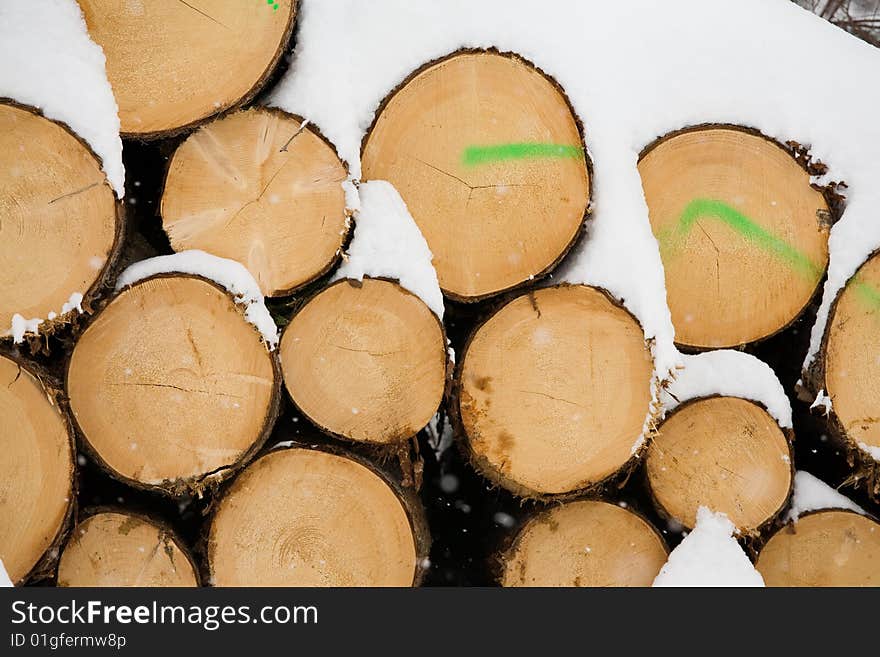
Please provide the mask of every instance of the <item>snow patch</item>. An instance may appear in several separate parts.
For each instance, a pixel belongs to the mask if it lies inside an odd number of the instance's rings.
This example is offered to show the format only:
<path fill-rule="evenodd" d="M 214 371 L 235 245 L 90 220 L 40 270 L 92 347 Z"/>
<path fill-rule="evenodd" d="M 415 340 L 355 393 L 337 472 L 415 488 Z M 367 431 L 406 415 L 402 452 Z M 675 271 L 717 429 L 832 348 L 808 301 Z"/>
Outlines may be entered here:
<path fill-rule="evenodd" d="M 346 278 L 360 280 L 365 276 L 394 278 L 403 287 L 417 296 L 442 320 L 444 310 L 443 298 L 432 262 L 432 254 L 424 238 L 396 189 L 388 181 L 376 180 L 361 184 L 358 190 L 360 208 L 356 213 L 355 233 L 346 258 L 334 276 L 334 280 Z"/>
<path fill-rule="evenodd" d="M 689 399 L 717 395 L 740 397 L 761 403 L 782 428 L 792 428 L 792 409 L 783 387 L 770 366 L 753 356 L 742 352 L 731 350 L 718 350 L 695 355 L 683 355 L 683 366 L 676 374 L 674 380 L 662 394 L 664 410 L 671 410 Z"/>
<path fill-rule="evenodd" d="M 29 333 L 36 335 L 39 331 L 39 327 L 44 321 L 39 318 L 26 319 L 21 315 L 17 313 L 12 316 L 11 327 L 4 335 L 7 336 L 12 335 L 14 343 L 20 343 L 24 340 L 24 336 Z"/>
<path fill-rule="evenodd" d="M 116 288 L 118 290 L 154 275 L 166 273 L 177 273 L 195 275 L 214 281 L 223 287 L 234 297 L 235 303 L 245 306 L 244 318 L 259 331 L 270 350 L 274 349 L 278 343 L 278 329 L 264 302 L 264 298 L 256 281 L 250 272 L 241 264 L 236 261 L 215 256 L 199 250 L 187 250 L 170 255 L 158 256 L 134 263 L 119 275 Z"/>
<path fill-rule="evenodd" d="M 78 313 L 84 313 L 82 306 L 83 294 L 79 292 L 73 292 L 66 303 L 62 307 L 61 314 L 63 315 L 77 309 Z"/>
<path fill-rule="evenodd" d="M 43 324 L 45 320 L 41 318 L 35 318 L 27 319 L 17 313 L 13 315 L 10 328 L 5 331 L 0 337 L 12 337 L 15 344 L 23 342 L 25 335 L 30 334 L 35 335 L 39 335 L 39 327 Z M 82 293 L 78 292 L 74 292 L 62 306 L 60 313 L 50 311 L 47 315 L 47 321 L 55 321 L 60 315 L 63 316 L 73 312 L 83 313 L 82 302 L 84 297 Z"/>
<path fill-rule="evenodd" d="M 444 415 L 443 417 L 438 413 L 433 416 L 426 428 L 429 445 L 434 453 L 438 461 L 442 455 L 453 443 L 453 428 L 451 423 Z"/>
<path fill-rule="evenodd" d="M 696 526 L 672 552 L 654 582 L 653 587 L 764 587 L 764 581 L 734 537 L 735 527 L 725 514 L 712 512 L 706 507 L 702 506 L 698 509 Z"/>
<path fill-rule="evenodd" d="M 786 521 L 795 521 L 806 512 L 824 509 L 848 509 L 864 515 L 865 511 L 848 498 L 839 492 L 808 472 L 798 470 L 794 480 L 794 490 L 789 511 L 786 517 Z"/>
<path fill-rule="evenodd" d="M 824 389 L 820 390 L 810 407 L 810 411 L 818 408 L 822 409 L 823 414 L 827 416 L 832 409 L 832 399 L 826 394 Z"/>
<path fill-rule="evenodd" d="M 858 447 L 876 461 L 880 461 L 880 446 L 873 446 L 863 442 L 859 442 Z"/>
<path fill-rule="evenodd" d="M 6 570 L 1 557 L 0 557 L 0 587 L 13 587 L 14 585 Z"/>
<path fill-rule="evenodd" d="M 101 48 L 90 39 L 81 10 L 75 0 L 3 0 L 0 4 L 0 95 L 39 109 L 47 118 L 63 122 L 87 142 L 100 159 L 107 179 L 120 199 L 124 194 L 124 172 L 117 105 L 105 72 L 105 57 Z"/>

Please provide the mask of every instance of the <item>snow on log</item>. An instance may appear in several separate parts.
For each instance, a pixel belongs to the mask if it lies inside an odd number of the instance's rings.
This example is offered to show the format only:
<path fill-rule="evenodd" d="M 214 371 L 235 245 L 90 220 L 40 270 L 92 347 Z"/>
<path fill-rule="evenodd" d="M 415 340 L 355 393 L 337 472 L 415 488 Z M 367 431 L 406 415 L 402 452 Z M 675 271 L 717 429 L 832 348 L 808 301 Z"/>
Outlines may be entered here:
<path fill-rule="evenodd" d="M 696 526 L 672 552 L 668 560 L 653 583 L 653 587 L 764 587 L 764 581 L 734 537 L 735 525 L 722 513 L 714 513 L 706 507 L 701 507 L 697 513 Z"/>
<path fill-rule="evenodd" d="M 36 109 L 0 99 L 0 170 L 3 174 L 0 196 L 0 262 L 4 271 L 0 288 L 0 337 L 22 342 L 27 334 L 48 334 L 91 306 L 106 284 L 121 248 L 124 221 L 123 206 L 118 202 L 98 158 L 88 145 L 64 124 L 46 118 Z"/>
<path fill-rule="evenodd" d="M 128 267 L 119 275 L 116 285 L 117 291 L 149 277 L 173 273 L 188 274 L 210 280 L 221 286 L 232 295 L 236 303 L 242 307 L 245 319 L 261 334 L 262 339 L 270 350 L 274 350 L 278 343 L 278 328 L 268 310 L 258 284 L 249 271 L 240 263 L 196 250 L 192 250 L 169 255 L 152 257 L 134 263 Z"/>
<path fill-rule="evenodd" d="M 851 500 L 815 476 L 805 471 L 796 471 L 792 496 L 789 511 L 786 517 L 787 520 L 796 521 L 799 517 L 807 512 L 827 509 L 847 509 L 865 515 L 865 511 Z"/>
<path fill-rule="evenodd" d="M 691 528 L 696 525 L 698 509 L 705 507 L 724 513 L 741 534 L 756 534 L 769 522 L 775 519 L 786 505 L 792 487 L 794 455 L 788 435 L 764 408 L 754 402 L 734 397 L 709 397 L 689 401 L 678 407 L 661 423 L 647 450 L 646 467 L 648 487 L 656 505 L 663 515 Z"/>
<path fill-rule="evenodd" d="M 14 586 L 7 572 L 3 563 L 2 559 L 0 559 L 0 588 L 9 588 Z"/>
<path fill-rule="evenodd" d="M 282 55 L 292 32 L 297 0 L 275 0 L 271 2 L 228 2 L 202 3 L 202 8 L 177 0 L 135 0 L 119 4 L 118 0 L 79 0 L 90 35 L 101 46 L 107 59 L 107 73 L 118 103 L 122 131 L 125 136 L 147 139 L 173 134 L 252 99 L 268 79 Z"/>
<path fill-rule="evenodd" d="M 60 558 L 57 576 L 57 585 L 63 587 L 191 587 L 198 586 L 197 571 L 191 556 L 171 529 L 146 517 L 121 511 L 102 511 L 89 516 L 75 526 Z"/>
<path fill-rule="evenodd" d="M 206 542 L 210 583 L 219 586 L 411 586 L 420 583 L 429 541 L 420 505 L 374 467 L 351 456 L 300 447 L 276 449 L 260 457 L 239 475 L 217 501 Z"/>
<path fill-rule="evenodd" d="M 681 367 L 676 371 L 673 379 L 661 392 L 660 397 L 665 411 L 671 411 L 688 400 L 718 395 L 749 399 L 762 405 L 783 429 L 792 429 L 792 406 L 783 386 L 770 366 L 753 355 L 735 350 L 715 350 L 691 355 L 683 355 Z"/>
<path fill-rule="evenodd" d="M 590 201 L 590 176 L 579 123 L 558 83 L 518 55 L 484 51 L 460 51 L 419 68 L 385 100 L 363 142 L 362 173 L 363 180 L 387 180 L 397 188 L 432 250 L 441 288 L 449 297 L 461 301 L 475 301 L 518 286 L 552 270 L 580 234 Z"/>
<path fill-rule="evenodd" d="M 67 369 L 66 384 L 74 419 L 87 445 L 108 472 L 134 486 L 160 490 L 172 494 L 201 491 L 206 485 L 220 481 L 249 460 L 264 442 L 277 414 L 280 398 L 280 370 L 274 352 L 269 351 L 260 334 L 245 318 L 245 313 L 229 291 L 209 279 L 183 274 L 158 274 L 138 281 L 121 290 L 86 328 L 75 345 Z"/>
<path fill-rule="evenodd" d="M 305 121 L 276 109 L 254 108 L 225 116 L 199 128 L 178 147 L 168 166 L 161 203 L 162 223 L 175 251 L 198 249 L 245 264 L 267 296 L 288 295 L 329 271 L 337 262 L 350 228 L 344 188 L 348 173 L 332 145 Z"/>
<path fill-rule="evenodd" d="M 772 336 L 796 320 L 816 293 L 827 266 L 831 214 L 822 193 L 811 186 L 810 174 L 788 151 L 764 136 L 733 126 L 702 126 L 665 136 L 647 148 L 638 162 L 652 229 L 659 246 L 665 276 L 667 295 L 677 343 L 686 348 L 703 349 L 739 346 Z"/>
<path fill-rule="evenodd" d="M 594 488 L 631 464 L 640 452 L 643 435 L 658 412 L 652 401 L 652 357 L 639 323 L 609 295 L 600 289 L 575 284 L 540 289 L 516 297 L 491 316 L 471 337 L 462 356 L 456 380 L 458 411 L 471 461 L 489 479 L 524 497 L 543 497 Z"/>
<path fill-rule="evenodd" d="M 804 377 L 807 386 L 817 398 L 817 402 L 828 401 L 823 405 L 830 433 L 846 447 L 851 464 L 855 466 L 855 477 L 866 481 L 870 493 L 880 496 L 880 251 L 871 256 L 847 282 L 832 305 L 818 357 Z"/>
<path fill-rule="evenodd" d="M 439 286 L 437 273 L 432 263 L 433 255 L 398 191 L 387 181 L 375 180 L 359 184 L 357 191 L 356 230 L 344 260 L 334 275 L 334 280 L 345 278 L 359 281 L 366 277 L 385 278 L 397 281 L 401 286 L 417 296 L 442 320 L 444 315 L 443 296 Z"/>
<path fill-rule="evenodd" d="M 17 585 L 50 569 L 57 557 L 57 547 L 63 537 L 75 500 L 73 432 L 67 414 L 57 403 L 58 393 L 45 375 L 16 358 L 0 354 L 0 477 L 0 557 L 10 580 Z"/>
<path fill-rule="evenodd" d="M 447 358 L 445 330 L 439 319 L 421 299 L 395 282 L 383 279 L 365 278 L 361 281 L 341 279 L 315 294 L 293 317 L 283 333 L 279 350 L 285 385 L 294 403 L 318 427 L 334 435 L 359 442 L 387 444 L 409 439 L 425 427 L 438 410 L 446 388 Z"/>
<path fill-rule="evenodd" d="M 637 514 L 613 503 L 589 500 L 580 500 L 553 507 L 533 516 L 518 533 L 511 547 L 500 559 L 502 567 L 500 582 L 505 587 L 521 586 L 610 587 L 649 587 L 667 559 L 667 547 L 657 530 Z"/>
<path fill-rule="evenodd" d="M 46 0 L 36 3 L 29 0 L 3 0 L 0 9 L 0 100 L 10 100 L 36 109 L 44 116 L 66 126 L 89 145 L 117 196 L 121 198 L 124 191 L 124 170 L 116 101 L 107 78 L 104 53 L 89 37 L 80 8 L 75 0 Z M 19 148 L 12 151 L 4 147 L 0 153 L 12 155 Z M 51 175 L 47 175 L 43 183 L 51 183 Z M 0 164 L 0 172 L 7 169 Z"/>
<path fill-rule="evenodd" d="M 880 524 L 874 519 L 849 509 L 827 509 L 804 513 L 796 521 L 785 526 L 772 535 L 759 553 L 756 566 L 768 586 L 848 587 L 861 586 L 880 586 Z"/>

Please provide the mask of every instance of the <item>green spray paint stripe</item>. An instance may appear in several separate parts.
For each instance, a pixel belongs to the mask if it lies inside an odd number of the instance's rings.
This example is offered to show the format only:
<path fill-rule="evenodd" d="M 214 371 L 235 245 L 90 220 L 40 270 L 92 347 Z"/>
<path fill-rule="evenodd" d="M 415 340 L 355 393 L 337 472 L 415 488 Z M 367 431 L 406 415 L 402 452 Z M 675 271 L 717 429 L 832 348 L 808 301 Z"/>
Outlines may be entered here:
<path fill-rule="evenodd" d="M 802 273 L 811 277 L 822 276 L 822 270 L 805 255 L 780 238 L 755 223 L 732 207 L 720 201 L 701 199 L 692 200 L 682 213 L 676 227 L 662 231 L 657 237 L 662 253 L 669 254 L 670 250 L 678 249 L 701 217 L 710 216 L 720 220 L 751 242 L 780 257 Z M 880 309 L 880 290 L 854 276 L 849 282 L 860 299 L 874 311 Z"/>
<path fill-rule="evenodd" d="M 864 303 L 870 306 L 874 310 L 880 309 L 880 290 L 871 285 L 860 280 L 858 276 L 854 276 L 851 282 L 855 291 Z"/>
<path fill-rule="evenodd" d="M 583 148 L 579 146 L 549 143 L 508 143 L 488 146 L 472 146 L 465 148 L 462 154 L 462 163 L 467 166 L 474 166 L 489 163 L 510 160 L 546 158 L 577 158 L 583 156 Z"/>
<path fill-rule="evenodd" d="M 751 243 L 770 253 L 774 254 L 802 274 L 811 278 L 821 276 L 822 268 L 817 265 L 807 256 L 796 249 L 783 239 L 765 229 L 731 206 L 721 201 L 706 199 L 694 199 L 686 207 L 679 218 L 678 224 L 673 228 L 662 231 L 658 235 L 661 251 L 669 253 L 678 249 L 701 217 L 711 217 L 720 221 Z"/>

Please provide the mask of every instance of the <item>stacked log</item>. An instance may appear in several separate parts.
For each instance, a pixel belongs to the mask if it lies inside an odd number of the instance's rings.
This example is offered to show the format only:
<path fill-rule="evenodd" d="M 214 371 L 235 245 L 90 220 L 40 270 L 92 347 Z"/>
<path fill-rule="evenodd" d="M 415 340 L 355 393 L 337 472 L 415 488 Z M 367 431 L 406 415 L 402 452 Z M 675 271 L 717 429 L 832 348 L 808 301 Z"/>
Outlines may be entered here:
<path fill-rule="evenodd" d="M 500 581 L 503 586 L 640 587 L 650 586 L 667 559 L 667 549 L 664 540 L 651 524 L 632 511 L 606 502 L 581 500 L 551 508 L 533 516 L 518 533 L 511 548 L 501 557 L 502 569 Z"/>
<path fill-rule="evenodd" d="M 112 272 L 121 247 L 124 222 L 122 209 L 102 169 L 100 160 L 86 143 L 61 123 L 45 118 L 37 109 L 0 98 L 0 170 L 6 171 L 0 205 L 0 260 L 4 265 L 4 274 L 0 283 L 0 337 L 22 341 L 25 332 L 47 334 L 71 320 L 98 297 Z"/>
<path fill-rule="evenodd" d="M 192 127 L 217 114 L 250 101 L 265 84 L 282 56 L 292 33 L 297 4 L 295 0 L 276 0 L 272 3 L 221 2 L 203 8 L 175 0 L 153 0 L 122 9 L 113 0 L 79 0 L 92 39 L 102 48 L 107 60 L 107 75 L 118 103 L 122 135 L 144 140 L 170 136 Z"/>
<path fill-rule="evenodd" d="M 768 586 L 850 587 L 857 586 L 880 586 L 880 522 L 850 510 L 838 509 L 823 509 L 806 514 L 782 528 L 770 537 L 758 556 L 756 566 Z"/>
<path fill-rule="evenodd" d="M 166 251 L 199 251 L 240 263 L 251 273 L 281 331 L 278 347 L 254 326 L 238 292 L 197 272 L 161 272 L 111 291 L 126 220 L 95 154 L 65 126 L 13 101 L 0 101 L 0 213 L 0 259 L 10 265 L 0 285 L 0 324 L 18 341 L 25 329 L 38 334 L 30 359 L 4 344 L 0 364 L 0 558 L 15 584 L 38 581 L 70 586 L 418 586 L 461 528 L 439 524 L 424 504 L 453 504 L 456 475 L 468 478 L 484 511 L 499 498 L 522 522 L 502 513 L 505 536 L 484 550 L 497 566 L 493 581 L 503 586 L 649 586 L 683 530 L 694 529 L 702 507 L 726 514 L 768 585 L 856 585 L 876 583 L 880 535 L 871 516 L 825 508 L 786 522 L 795 471 L 794 436 L 758 401 L 730 395 L 687 398 L 664 417 L 653 350 L 633 307 L 602 287 L 548 280 L 583 232 L 591 201 L 592 172 L 582 125 L 558 82 L 519 55 L 491 50 L 460 50 L 418 68 L 382 101 L 362 142 L 362 178 L 392 183 L 429 246 L 447 313 L 395 276 L 370 271 L 356 281 L 340 265 L 357 219 L 349 167 L 317 127 L 297 115 L 247 104 L 274 72 L 292 32 L 296 2 L 221 3 L 208 9 L 162 0 L 125 12 L 103 0 L 81 0 L 86 23 L 105 53 L 125 137 L 149 141 L 156 162 L 169 155 L 160 186 L 142 191 L 159 210 L 149 236 Z M 790 327 L 814 299 L 828 266 L 832 205 L 803 154 L 742 126 L 705 125 L 666 135 L 643 150 L 639 163 L 651 229 L 657 241 L 677 344 L 684 351 L 751 346 Z M 852 455 L 855 478 L 876 483 L 880 394 L 879 255 L 848 281 L 832 308 L 817 364 L 804 384 L 830 398 L 829 426 Z M 111 509 L 100 499 L 111 487 L 146 503 L 147 513 L 119 496 Z M 459 449 L 442 453 L 439 437 L 448 417 Z M 77 491 L 77 471 L 99 495 Z M 430 552 L 429 518 L 442 545 Z M 411 470 L 388 466 L 392 455 Z"/>
<path fill-rule="evenodd" d="M 326 287 L 303 305 L 285 329 L 280 346 L 280 356 L 286 387 L 294 403 L 315 425 L 332 435 L 359 442 L 388 445 L 411 438 L 426 426 L 441 404 L 446 386 L 447 357 L 445 332 L 442 324 L 422 300 L 393 281 L 366 278 L 361 282 L 341 280 Z"/>
<path fill-rule="evenodd" d="M 432 251 L 441 288 L 450 299 L 472 303 L 548 274 L 569 250 L 581 232 L 590 199 L 590 177 L 581 128 L 559 84 L 528 62 L 515 54 L 480 51 L 462 51 L 423 66 L 400 85 L 382 104 L 364 140 L 362 156 L 363 179 L 389 180 L 401 194 Z"/>
<path fill-rule="evenodd" d="M 773 336 L 799 317 L 818 290 L 828 262 L 828 234 L 832 223 L 830 209 L 822 193 L 811 186 L 809 167 L 798 161 L 793 153 L 765 137 L 736 126 L 701 126 L 664 136 L 644 150 L 639 165 L 651 226 L 659 245 L 665 276 L 668 301 L 679 347 L 694 350 L 742 346 Z"/>
<path fill-rule="evenodd" d="M 180 144 L 170 161 L 161 200 L 161 214 L 164 228 L 175 251 L 198 249 L 245 264 L 268 296 L 287 296 L 326 273 L 338 262 L 349 228 L 342 183 L 348 178 L 346 169 L 333 148 L 316 130 L 299 119 L 276 109 L 252 108 L 206 124 Z"/>
<path fill-rule="evenodd" d="M 121 511 L 105 510 L 86 516 L 73 530 L 60 558 L 56 584 L 63 587 L 189 587 L 198 586 L 198 576 L 192 557 L 171 530 L 161 523 L 144 516 Z"/>
<path fill-rule="evenodd" d="M 635 462 L 638 442 L 651 409 L 652 359 L 639 323 L 609 295 L 598 288 L 564 285 L 521 294 L 500 309 L 473 333 L 464 351 L 456 381 L 458 413 L 465 438 L 466 450 L 476 468 L 493 481 L 523 497 L 542 498 L 593 491 Z"/>
<path fill-rule="evenodd" d="M 293 446 L 269 452 L 250 465 L 222 495 L 212 519 L 208 538 L 207 556 L 210 582 L 222 586 L 417 586 L 424 574 L 423 561 L 427 556 L 428 535 L 419 504 L 370 463 L 342 453 Z"/>
<path fill-rule="evenodd" d="M 803 378 L 811 400 L 816 397 L 820 403 L 814 404 L 815 410 L 823 416 L 829 433 L 846 452 L 849 463 L 853 468 L 852 479 L 863 482 L 874 495 L 880 495 L 880 357 L 880 313 L 880 254 L 874 253 L 857 271 L 840 291 L 832 304 L 819 352 Z"/>
<path fill-rule="evenodd" d="M 17 584 L 52 572 L 59 544 L 63 541 L 75 502 L 76 491 L 75 486 L 73 433 L 67 413 L 60 401 L 59 385 L 44 373 L 19 358 L 6 354 L 0 354 L 0 489 L 0 556 L 10 580 Z"/>
<path fill-rule="evenodd" d="M 794 457 L 789 438 L 792 432 L 781 429 L 767 411 L 754 402 L 734 397 L 713 397 L 688 401 L 674 410 L 660 425 L 647 453 L 645 468 L 648 487 L 661 514 L 691 529 L 695 526 L 697 511 L 702 506 L 725 513 L 742 535 L 757 535 L 764 526 L 773 522 L 786 507 L 792 489 L 794 470 Z"/>
<path fill-rule="evenodd" d="M 280 376 L 276 355 L 268 350 L 227 291 L 211 281 L 187 275 L 161 275 L 145 279 L 119 292 L 83 331 L 72 352 L 65 379 L 73 417 L 88 450 L 109 471 L 132 485 L 176 495 L 198 491 L 227 477 L 252 458 L 266 440 L 277 416 L 280 393 Z"/>

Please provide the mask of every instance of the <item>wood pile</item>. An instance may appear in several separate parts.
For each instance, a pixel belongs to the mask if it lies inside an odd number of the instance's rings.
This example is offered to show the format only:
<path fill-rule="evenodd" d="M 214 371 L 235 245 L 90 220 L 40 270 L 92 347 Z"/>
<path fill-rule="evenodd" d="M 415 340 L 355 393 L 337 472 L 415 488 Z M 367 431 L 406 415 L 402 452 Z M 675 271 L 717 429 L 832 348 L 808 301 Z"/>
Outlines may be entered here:
<path fill-rule="evenodd" d="M 276 79 L 290 45 L 298 3 L 276 0 L 258 15 L 239 3 L 221 3 L 208 19 L 185 3 L 158 0 L 141 16 L 121 12 L 108 0 L 80 0 L 90 33 L 106 54 L 108 77 L 118 101 L 128 178 L 127 204 L 117 201 L 95 153 L 66 126 L 10 99 L 0 102 L 0 327 L 11 327 L 0 344 L 0 559 L 13 582 L 84 586 L 398 586 L 499 583 L 504 586 L 649 586 L 703 505 L 727 515 L 768 586 L 880 585 L 879 459 L 880 443 L 880 254 L 867 261 L 835 300 L 819 357 L 797 388 L 832 400 L 829 414 L 810 414 L 809 402 L 796 401 L 793 431 L 756 400 L 723 394 L 687 399 L 665 413 L 650 340 L 626 302 L 599 286 L 569 284 L 553 277 L 572 246 L 589 237 L 593 177 L 586 133 L 559 83 L 517 53 L 460 50 L 413 71 L 379 106 L 362 142 L 362 181 L 386 180 L 398 190 L 430 250 L 447 309 L 442 320 L 419 295 L 392 277 L 334 278 L 358 225 L 345 193 L 350 168 L 317 125 L 253 102 Z M 829 258 L 828 236 L 838 209 L 833 191 L 817 187 L 802 149 L 770 140 L 747 126 L 700 125 L 645 143 L 638 166 L 664 273 L 677 347 L 687 353 L 738 347 L 771 363 L 792 398 Z M 241 263 L 252 274 L 281 332 L 277 349 L 256 330 L 235 292 L 197 272 L 163 272 L 115 289 L 121 268 L 144 257 L 197 250 Z M 828 508 L 789 517 L 796 469 L 844 483 L 865 512 Z"/>

